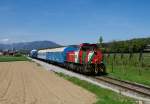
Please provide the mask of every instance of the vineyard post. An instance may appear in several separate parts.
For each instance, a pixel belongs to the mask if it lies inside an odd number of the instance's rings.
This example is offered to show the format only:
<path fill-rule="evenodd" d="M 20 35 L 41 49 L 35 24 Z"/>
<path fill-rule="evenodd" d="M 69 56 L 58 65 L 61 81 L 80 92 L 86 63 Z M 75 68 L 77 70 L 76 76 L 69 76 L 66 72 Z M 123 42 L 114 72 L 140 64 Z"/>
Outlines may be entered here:
<path fill-rule="evenodd" d="M 109 63 L 110 59 L 109 61 L 110 55 L 110 53 L 108 51 L 107 58 L 107 64 L 109 64 Z"/>
<path fill-rule="evenodd" d="M 127 63 L 128 59 L 127 56 L 124 58 L 124 70 L 125 74 L 124 72 L 125 76 L 127 73 Z M 129 54 L 125 54 L 127 55 Z"/>
<path fill-rule="evenodd" d="M 123 71 L 124 74 L 124 62 L 123 57 L 124 59 L 124 54 L 125 53 L 121 52 L 121 57 L 120 55 L 121 59 L 122 64 L 121 62 L 122 65 Z"/>
<path fill-rule="evenodd" d="M 114 53 L 113 59 L 116 65 L 116 53 Z"/>
<path fill-rule="evenodd" d="M 130 51 L 129 60 L 130 63 L 133 56 L 133 51 Z"/>
<path fill-rule="evenodd" d="M 112 65 L 112 71 L 113 73 L 114 64 L 113 60 L 114 61 L 112 56 L 112 63 L 111 61 Z"/>
<path fill-rule="evenodd" d="M 108 65 L 107 60 L 107 54 L 105 54 L 107 53 L 103 54 L 103 61 L 106 66 Z"/>
<path fill-rule="evenodd" d="M 139 75 L 141 75 L 142 74 L 141 70 L 143 66 L 143 52 L 144 51 L 140 50 L 139 57 Z"/>

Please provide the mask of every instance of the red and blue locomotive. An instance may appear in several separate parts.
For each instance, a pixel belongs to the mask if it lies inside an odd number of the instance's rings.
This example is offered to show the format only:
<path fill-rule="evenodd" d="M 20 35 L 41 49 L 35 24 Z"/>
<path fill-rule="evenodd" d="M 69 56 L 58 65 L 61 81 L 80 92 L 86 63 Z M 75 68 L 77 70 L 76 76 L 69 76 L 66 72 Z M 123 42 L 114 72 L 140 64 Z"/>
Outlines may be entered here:
<path fill-rule="evenodd" d="M 50 49 L 38 50 L 39 51 L 32 50 L 30 55 L 31 57 L 46 61 L 50 63 L 53 63 L 65 66 L 68 69 L 76 71 L 82 73 L 98 74 L 99 73 L 106 73 L 105 66 L 103 62 L 103 55 L 101 51 L 96 44 L 82 43 L 84 44 L 82 44 L 78 46 L 74 45 L 65 47 L 55 48 Z"/>

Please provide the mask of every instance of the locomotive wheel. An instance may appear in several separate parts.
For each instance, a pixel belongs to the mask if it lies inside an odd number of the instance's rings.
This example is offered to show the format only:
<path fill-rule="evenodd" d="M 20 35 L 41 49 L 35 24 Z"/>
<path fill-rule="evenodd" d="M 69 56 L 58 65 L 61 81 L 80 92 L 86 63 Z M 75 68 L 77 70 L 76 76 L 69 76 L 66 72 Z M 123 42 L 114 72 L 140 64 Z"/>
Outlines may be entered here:
<path fill-rule="evenodd" d="M 102 73 L 106 73 L 106 68 L 104 64 L 102 64 L 104 63 L 100 64 L 99 69 L 100 67 L 100 72 Z"/>
<path fill-rule="evenodd" d="M 78 70 L 77 70 L 80 74 L 81 72 L 82 67 L 79 65 L 78 66 Z"/>
<path fill-rule="evenodd" d="M 99 74 L 99 70 L 98 65 L 95 65 L 95 67 L 94 74 L 97 75 Z"/>
<path fill-rule="evenodd" d="M 87 67 L 87 65 L 85 64 L 83 64 L 83 73 L 86 73 Z"/>
<path fill-rule="evenodd" d="M 92 68 L 87 64 L 83 64 L 82 69 L 82 73 L 87 74 L 91 74 L 90 69 Z"/>

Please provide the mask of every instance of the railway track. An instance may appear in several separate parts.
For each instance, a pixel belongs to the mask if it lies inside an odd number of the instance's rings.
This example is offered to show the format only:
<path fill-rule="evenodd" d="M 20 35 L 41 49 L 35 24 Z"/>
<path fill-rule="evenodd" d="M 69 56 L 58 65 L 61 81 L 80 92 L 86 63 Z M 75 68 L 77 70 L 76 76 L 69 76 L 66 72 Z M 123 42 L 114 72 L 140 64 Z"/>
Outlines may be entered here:
<path fill-rule="evenodd" d="M 150 87 L 134 83 L 133 83 L 126 81 L 121 80 L 106 76 L 102 77 L 96 77 L 94 78 L 98 81 L 101 81 L 108 84 L 113 85 L 113 86 L 121 88 L 122 91 L 124 89 L 126 91 L 130 91 L 135 93 L 138 94 L 142 95 L 143 97 L 150 98 Z"/>

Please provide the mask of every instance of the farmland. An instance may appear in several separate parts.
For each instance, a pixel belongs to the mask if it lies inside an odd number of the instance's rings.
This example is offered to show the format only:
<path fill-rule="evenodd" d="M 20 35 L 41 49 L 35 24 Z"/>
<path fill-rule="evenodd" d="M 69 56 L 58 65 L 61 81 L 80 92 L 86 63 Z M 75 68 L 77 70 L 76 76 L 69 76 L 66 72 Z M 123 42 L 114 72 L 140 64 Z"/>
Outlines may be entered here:
<path fill-rule="evenodd" d="M 30 59 L 28 59 L 24 56 L 20 55 L 22 56 L 0 56 L 0 62 L 5 62 L 18 61 L 26 61 Z"/>
<path fill-rule="evenodd" d="M 19 61 L 15 62 L 0 62 L 0 104 L 93 104 L 96 100 L 96 99 L 95 95 L 86 90 L 75 85 L 59 77 L 52 72 L 45 70 L 43 70 L 43 68 L 32 62 L 26 61 Z"/>
<path fill-rule="evenodd" d="M 25 61 L 19 61 L 17 62 L 1 62 L 0 65 L 0 74 L 1 72 L 0 80 L 2 80 L 0 84 L 1 85 L 0 92 L 0 96 L 3 98 L 0 98 L 0 103 L 5 104 L 16 103 L 14 104 L 33 103 L 40 104 L 47 103 L 45 104 L 51 103 L 56 104 L 60 104 L 60 102 L 64 102 L 65 100 L 65 104 L 109 104 L 107 103 L 116 104 L 135 104 L 136 102 L 135 100 L 116 93 L 114 92 L 100 87 L 87 82 L 74 77 L 70 77 L 61 73 L 55 75 L 53 72 L 45 70 L 40 66 L 33 62 Z M 57 77 L 60 76 L 64 78 Z"/>
<path fill-rule="evenodd" d="M 107 72 L 110 74 L 108 75 L 119 79 L 131 81 L 143 84 L 150 86 L 150 76 L 149 78 L 150 72 L 150 53 L 143 53 L 141 57 L 140 53 L 135 53 L 131 55 L 132 54 L 123 54 L 119 53 L 117 54 L 105 54 L 104 59 L 104 61 L 107 67 Z"/>

